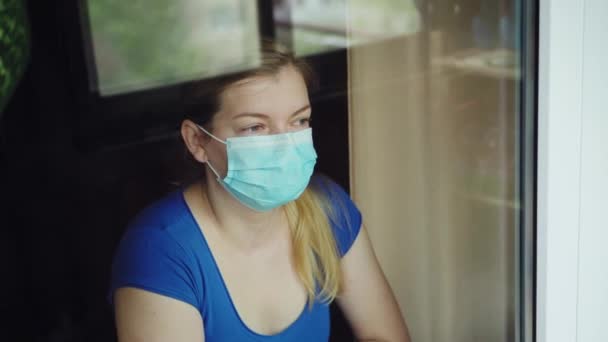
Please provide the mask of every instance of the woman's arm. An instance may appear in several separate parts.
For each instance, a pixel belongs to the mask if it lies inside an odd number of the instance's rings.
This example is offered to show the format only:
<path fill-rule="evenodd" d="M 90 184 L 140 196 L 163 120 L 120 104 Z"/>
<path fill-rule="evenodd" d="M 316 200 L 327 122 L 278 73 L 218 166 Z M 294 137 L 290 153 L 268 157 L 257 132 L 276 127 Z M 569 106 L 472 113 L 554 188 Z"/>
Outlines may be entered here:
<path fill-rule="evenodd" d="M 151 342 L 172 341 L 197 342 L 204 341 L 204 331 L 202 319 L 197 309 L 191 305 L 181 301 L 147 291 L 128 287 L 117 289 L 114 296 L 116 327 L 119 342 Z"/>
<path fill-rule="evenodd" d="M 368 235 L 363 226 L 354 243 L 348 252 L 342 259 L 343 290 L 337 299 L 338 303 L 352 327 L 358 341 L 388 341 L 411 342 L 407 327 L 401 314 L 398 304 L 374 254 Z"/>

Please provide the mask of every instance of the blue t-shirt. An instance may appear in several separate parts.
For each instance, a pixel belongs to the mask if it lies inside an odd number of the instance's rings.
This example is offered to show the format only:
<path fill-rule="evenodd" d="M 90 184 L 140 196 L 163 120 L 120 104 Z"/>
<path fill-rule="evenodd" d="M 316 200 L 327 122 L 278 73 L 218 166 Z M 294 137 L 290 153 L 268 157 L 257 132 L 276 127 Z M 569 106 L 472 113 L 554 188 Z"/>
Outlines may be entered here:
<path fill-rule="evenodd" d="M 221 341 L 328 341 L 330 328 L 329 308 L 326 303 L 316 301 L 311 310 L 306 306 L 297 319 L 283 331 L 275 335 L 261 335 L 248 328 L 240 318 L 235 308 L 204 236 L 187 205 L 181 189 L 171 193 L 146 209 L 132 222 L 123 237 L 114 258 L 109 296 L 111 302 L 114 291 L 121 287 L 135 287 L 170 297 L 190 304 L 199 310 L 204 324 L 205 340 L 210 342 Z M 344 190 L 324 177 L 314 176 L 310 183 L 329 198 L 334 214 L 329 217 L 340 256 L 345 255 L 358 235 L 361 225 L 361 214 Z"/>

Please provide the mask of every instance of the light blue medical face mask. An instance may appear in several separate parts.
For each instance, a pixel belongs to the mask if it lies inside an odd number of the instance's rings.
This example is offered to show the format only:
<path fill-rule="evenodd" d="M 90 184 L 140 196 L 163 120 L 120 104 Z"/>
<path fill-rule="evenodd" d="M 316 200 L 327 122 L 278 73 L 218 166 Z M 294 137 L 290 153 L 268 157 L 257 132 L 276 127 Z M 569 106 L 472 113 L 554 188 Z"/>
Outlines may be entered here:
<path fill-rule="evenodd" d="M 272 135 L 237 137 L 228 138 L 225 142 L 211 134 L 202 127 L 197 126 L 204 132 L 214 139 L 226 145 L 228 165 L 226 178 L 222 179 L 208 160 L 207 164 L 224 188 L 243 204 L 257 211 L 267 211 L 280 206 L 296 199 L 304 192 L 312 175 L 317 156 L 313 145 L 311 128 L 306 129 L 295 132 Z"/>

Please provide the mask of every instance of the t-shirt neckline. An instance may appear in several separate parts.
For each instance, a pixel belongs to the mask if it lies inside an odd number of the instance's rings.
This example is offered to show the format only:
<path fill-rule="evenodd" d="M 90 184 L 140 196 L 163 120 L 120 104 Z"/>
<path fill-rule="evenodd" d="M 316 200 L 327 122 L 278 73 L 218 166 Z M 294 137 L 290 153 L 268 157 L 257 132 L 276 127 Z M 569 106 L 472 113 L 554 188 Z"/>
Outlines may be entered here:
<path fill-rule="evenodd" d="M 222 274 L 202 230 L 185 198 L 184 192 L 186 188 L 182 188 L 177 191 L 181 203 L 187 211 L 188 217 L 198 232 L 197 236 L 200 236 L 200 241 L 207 252 L 208 253 L 216 273 L 221 282 L 223 292 L 230 304 L 232 314 L 237 320 L 242 328 L 248 333 L 260 338 L 273 339 L 278 339 L 284 337 L 288 332 L 292 330 L 304 320 L 308 305 L 308 300 L 305 304 L 297 318 L 284 329 L 276 334 L 268 335 L 259 333 L 250 328 L 242 319 L 235 305 L 229 292 Z"/>

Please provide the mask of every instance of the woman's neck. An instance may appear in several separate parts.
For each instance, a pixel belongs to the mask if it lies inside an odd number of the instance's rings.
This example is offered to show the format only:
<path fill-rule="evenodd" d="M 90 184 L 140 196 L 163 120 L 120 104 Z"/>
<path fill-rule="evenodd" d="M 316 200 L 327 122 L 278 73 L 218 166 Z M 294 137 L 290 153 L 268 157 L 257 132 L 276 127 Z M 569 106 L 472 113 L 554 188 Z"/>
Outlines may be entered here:
<path fill-rule="evenodd" d="M 286 222 L 285 216 L 282 209 L 278 208 L 265 212 L 259 212 L 247 207 L 241 203 L 223 188 L 223 186 L 213 177 L 207 174 L 206 181 L 201 183 L 200 190 L 203 205 L 207 211 L 212 217 L 216 226 L 220 233 L 243 248 L 257 248 L 275 240 L 280 234 Z"/>

